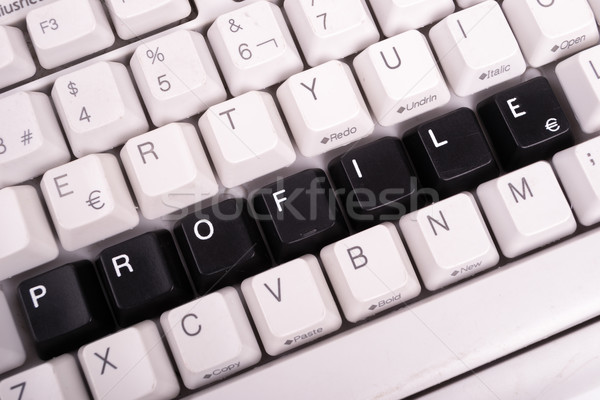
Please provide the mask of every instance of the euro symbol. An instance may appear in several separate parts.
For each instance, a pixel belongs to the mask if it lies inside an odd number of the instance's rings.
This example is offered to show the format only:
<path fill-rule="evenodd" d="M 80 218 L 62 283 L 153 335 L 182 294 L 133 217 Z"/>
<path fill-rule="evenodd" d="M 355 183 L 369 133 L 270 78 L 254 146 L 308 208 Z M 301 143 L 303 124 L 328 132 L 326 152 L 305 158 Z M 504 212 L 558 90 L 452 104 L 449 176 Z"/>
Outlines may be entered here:
<path fill-rule="evenodd" d="M 545 129 L 551 132 L 556 132 L 560 129 L 560 125 L 558 123 L 556 118 L 551 118 L 546 121 Z"/>
<path fill-rule="evenodd" d="M 90 194 L 87 201 L 86 202 L 89 206 L 96 210 L 98 210 L 102 209 L 105 205 L 105 203 L 100 201 L 100 193 L 102 193 L 98 190 L 93 190 Z"/>

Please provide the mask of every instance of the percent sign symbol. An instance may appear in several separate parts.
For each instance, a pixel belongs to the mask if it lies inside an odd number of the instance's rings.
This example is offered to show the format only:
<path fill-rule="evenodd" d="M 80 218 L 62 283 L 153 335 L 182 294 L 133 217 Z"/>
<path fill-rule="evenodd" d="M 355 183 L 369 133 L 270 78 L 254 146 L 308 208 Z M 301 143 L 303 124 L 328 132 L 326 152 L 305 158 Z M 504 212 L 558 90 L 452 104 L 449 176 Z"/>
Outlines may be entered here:
<path fill-rule="evenodd" d="M 146 54 L 147 58 L 148 58 L 152 60 L 152 64 L 154 64 L 156 60 L 162 62 L 166 59 L 165 58 L 164 54 L 160 52 L 159 47 L 157 47 L 153 52 L 151 49 L 147 50 Z"/>

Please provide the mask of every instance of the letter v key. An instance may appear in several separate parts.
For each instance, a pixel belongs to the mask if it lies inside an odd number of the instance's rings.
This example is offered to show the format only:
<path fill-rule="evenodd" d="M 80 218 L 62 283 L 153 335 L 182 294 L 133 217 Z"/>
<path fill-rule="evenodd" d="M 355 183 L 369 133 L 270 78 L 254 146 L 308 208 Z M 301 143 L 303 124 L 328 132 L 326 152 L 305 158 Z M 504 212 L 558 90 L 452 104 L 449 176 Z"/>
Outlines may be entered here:
<path fill-rule="evenodd" d="M 438 148 L 448 144 L 448 142 L 447 140 L 441 141 L 443 142 L 438 142 L 432 130 L 430 129 L 429 128 L 428 132 L 431 139 L 435 147 Z"/>
<path fill-rule="evenodd" d="M 271 288 L 265 283 L 264 284 L 264 285 L 267 289 L 275 298 L 278 302 L 281 302 L 282 298 L 281 297 L 281 289 L 280 278 L 277 278 L 277 294 L 275 294 Z"/>

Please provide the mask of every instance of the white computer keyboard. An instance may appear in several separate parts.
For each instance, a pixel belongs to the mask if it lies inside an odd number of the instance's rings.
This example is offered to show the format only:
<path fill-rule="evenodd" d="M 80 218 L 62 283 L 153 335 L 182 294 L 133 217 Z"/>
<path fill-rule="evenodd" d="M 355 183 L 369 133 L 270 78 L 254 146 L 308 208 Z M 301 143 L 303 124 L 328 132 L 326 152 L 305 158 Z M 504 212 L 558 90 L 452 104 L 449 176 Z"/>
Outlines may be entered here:
<path fill-rule="evenodd" d="M 599 395 L 600 261 L 596 254 L 600 217 L 600 91 L 599 0 L 271 0 L 24 0 L 0 6 L 0 399 L 397 399 L 405 397 L 431 399 L 593 399 Z"/>

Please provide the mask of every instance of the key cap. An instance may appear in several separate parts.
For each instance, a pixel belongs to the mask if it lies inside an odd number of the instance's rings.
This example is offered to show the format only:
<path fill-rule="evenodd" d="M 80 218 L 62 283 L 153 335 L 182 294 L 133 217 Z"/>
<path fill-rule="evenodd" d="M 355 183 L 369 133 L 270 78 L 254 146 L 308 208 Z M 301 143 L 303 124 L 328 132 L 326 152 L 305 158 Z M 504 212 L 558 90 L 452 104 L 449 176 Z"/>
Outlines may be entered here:
<path fill-rule="evenodd" d="M 252 91 L 211 107 L 202 116 L 199 120 L 199 127 L 220 179 L 224 186 L 230 188 L 246 183 L 254 179 L 292 164 L 295 160 L 296 156 L 282 120 L 272 97 L 269 93 Z"/>
<path fill-rule="evenodd" d="M 185 386 L 192 390 L 227 377 L 257 363 L 261 357 L 261 352 L 240 299 L 235 289 L 227 287 L 162 314 L 160 321 Z"/>
<path fill-rule="evenodd" d="M 576 223 L 566 200 L 549 164 L 541 161 L 480 185 L 477 189 L 477 194 L 503 254 L 508 257 L 514 257 L 573 233 L 576 228 Z"/>
<path fill-rule="evenodd" d="M 74 357 L 69 354 L 64 354 L 45 363 L 21 372 L 6 379 L 0 381 L 0 394 L 3 399 L 11 400 L 32 399 L 39 399 L 43 398 L 57 400 L 82 399 L 89 399 L 87 392 Z"/>
<path fill-rule="evenodd" d="M 203 30 L 220 15 L 225 13 L 242 7 L 251 3 L 257 2 L 263 0 L 244 0 L 240 2 L 239 0 L 194 0 L 198 10 L 199 10 L 198 21 L 201 25 L 200 30 Z M 280 0 L 266 0 L 279 5 L 283 2 Z"/>
<path fill-rule="evenodd" d="M 593 13 L 588 3 L 584 0 L 510 0 L 503 2 L 502 7 L 529 65 L 533 67 L 538 67 L 580 51 L 593 45 L 598 41 L 599 33 Z"/>
<path fill-rule="evenodd" d="M 41 66 L 47 69 L 51 69 L 109 47 L 114 43 L 114 36 L 101 4 L 98 0 L 58 0 L 51 4 L 47 4 L 28 13 L 26 18 L 28 31 Z"/>
<path fill-rule="evenodd" d="M 55 259 L 58 255 L 59 251 L 55 240 L 36 190 L 31 186 L 17 186 L 0 189 L 0 225 L 2 229 L 0 233 L 0 281 L 8 278 Z"/>
<path fill-rule="evenodd" d="M 596 0 L 588 0 L 588 2 L 595 16 L 597 21 L 600 20 L 600 1 Z"/>
<path fill-rule="evenodd" d="M 218 191 L 218 185 L 203 149 L 197 132 L 193 125 L 185 123 L 173 123 L 136 137 L 129 140 L 121 150 L 120 156 L 142 213 L 147 219 L 155 219 L 184 208 L 197 202 L 215 195 Z"/>
<path fill-rule="evenodd" d="M 149 32 L 184 18 L 190 14 L 191 8 L 189 1 L 185 0 L 132 0 L 128 1 L 118 0 L 107 0 L 106 4 L 117 33 L 120 38 L 125 39 L 132 39 Z"/>
<path fill-rule="evenodd" d="M 487 0 L 456 0 L 457 4 L 462 8 L 467 8 L 483 2 Z"/>
<path fill-rule="evenodd" d="M 372 45 L 355 57 L 353 64 L 357 75 L 375 117 L 382 126 L 389 126 L 407 120 L 442 106 L 450 100 L 450 94 L 425 37 L 419 32 L 412 30 Z"/>
<path fill-rule="evenodd" d="M 364 0 L 286 0 L 283 5 L 307 62 L 311 66 L 316 66 L 331 60 L 342 58 L 361 50 L 379 40 L 379 34 Z"/>
<path fill-rule="evenodd" d="M 122 144 L 128 139 L 147 131 L 149 126 L 125 65 L 119 63 L 102 61 L 62 76 L 55 81 L 52 91 L 52 97 L 74 155 L 78 157 L 93 153 L 102 152 Z"/>
<path fill-rule="evenodd" d="M 146 41 L 136 49 L 130 63 L 132 71 L 153 123 L 158 126 L 186 118 L 205 110 L 210 106 L 226 100 L 226 92 L 214 62 L 202 35 L 196 32 L 184 30 L 179 30 L 150 41 Z"/>
<path fill-rule="evenodd" d="M 229 12 L 218 17 L 209 29 L 207 35 L 230 92 L 235 96 L 254 89 L 262 89 L 282 81 L 289 76 L 302 70 L 303 65 L 281 11 L 277 6 L 264 1 L 250 4 L 234 11 Z"/>
<path fill-rule="evenodd" d="M 27 46 L 24 35 L 18 28 L 6 26 L 0 26 L 0 89 L 35 75 L 36 70 L 35 64 Z"/>
<path fill-rule="evenodd" d="M 92 154 L 50 170 L 45 173 L 41 183 L 42 191 L 56 230 L 62 245 L 67 251 L 73 251 L 135 227 L 139 223 L 139 218 L 115 156 L 108 154 Z"/>
<path fill-rule="evenodd" d="M 316 252 L 325 245 L 340 239 L 348 234 L 348 230 L 335 200 L 335 196 L 324 172 L 319 169 L 310 169 L 277 181 L 258 190 L 255 194 L 253 200 L 255 216 L 259 221 L 276 262 L 281 263 L 308 253 Z"/>
<path fill-rule="evenodd" d="M 146 321 L 81 347 L 78 353 L 78 357 L 94 398 L 98 400 L 129 399 L 166 400 L 173 398 L 179 393 L 179 387 L 159 332 L 155 324 L 151 321 Z"/>
<path fill-rule="evenodd" d="M 320 252 L 321 259 L 346 318 L 351 322 L 356 322 L 392 307 L 402 304 L 418 295 L 421 289 L 416 275 L 396 229 L 391 223 L 383 223 L 325 247 Z"/>
<path fill-rule="evenodd" d="M 37 176 L 51 168 L 69 161 L 70 155 L 48 98 L 45 94 L 33 92 L 17 92 L 0 99 L 0 120 L 2 120 L 2 130 L 0 134 L 0 187 L 13 185 Z"/>
<path fill-rule="evenodd" d="M 437 21 L 454 12 L 455 8 L 454 3 L 450 0 L 371 0 L 370 3 L 381 28 L 386 37 L 391 37 L 406 31 L 413 29 L 417 29 Z"/>
<path fill-rule="evenodd" d="M 526 65 L 516 40 L 497 2 L 493 1 L 488 1 L 455 13 L 447 17 L 432 28 L 429 34 L 430 39 L 448 80 L 454 91 L 459 96 L 467 96 L 519 76 L 524 73 Z"/>
<path fill-rule="evenodd" d="M 75 263 L 67 264 L 26 280 L 19 285 L 18 290 L 27 321 L 40 357 L 45 360 L 75 349 L 83 344 L 103 336 L 112 331 L 115 326 L 95 271 L 93 265 L 87 261 L 81 261 Z"/>
<path fill-rule="evenodd" d="M 237 199 L 231 198 L 210 206 L 191 214 L 177 222 L 174 229 L 175 235 L 198 294 L 203 295 L 213 290 L 240 282 L 244 279 L 270 268 L 272 264 L 255 220 L 251 216 L 248 210 L 248 205 L 243 198 Z"/>
<path fill-rule="evenodd" d="M 367 136 L 373 132 L 374 124 L 355 80 L 350 69 L 345 63 L 338 61 L 332 61 L 305 71 L 288 78 L 277 90 L 277 97 L 301 153 L 308 158 L 348 144 Z"/>
<path fill-rule="evenodd" d="M 19 366 L 25 362 L 26 358 L 25 350 L 21 340 L 8 304 L 2 291 L 0 291 L 0 323 L 2 327 L 0 331 L 0 373 L 3 373 Z M 0 394 L 4 392 L 0 389 Z M 2 387 L 0 382 L 0 388 Z"/>
<path fill-rule="evenodd" d="M 110 247 L 101 252 L 97 264 L 100 277 L 103 283 L 114 314 L 120 326 L 128 326 L 152 317 L 161 312 L 174 307 L 191 299 L 192 293 L 185 271 L 172 238 L 168 231 L 162 230 L 147 233 Z"/>
<path fill-rule="evenodd" d="M 436 290 L 442 287 L 480 272 L 497 264 L 499 260 L 499 256 L 473 197 L 469 192 L 463 192 L 404 216 L 400 220 L 400 227 L 426 287 L 430 290 Z"/>
<path fill-rule="evenodd" d="M 551 156 L 558 151 L 571 145 L 573 140 L 570 130 L 570 124 L 547 80 L 542 77 L 538 77 L 506 90 L 495 94 L 479 104 L 477 110 L 498 154 L 501 163 L 505 169 L 511 170 Z"/>
<path fill-rule="evenodd" d="M 307 255 L 247 279 L 242 284 L 242 291 L 266 352 L 271 355 L 277 355 L 337 330 L 341 325 L 341 320 L 332 296 L 328 289 L 326 282 L 317 260 L 314 256 Z"/>
<path fill-rule="evenodd" d="M 403 142 L 424 186 L 434 188 L 444 197 L 470 189 L 483 182 L 498 176 L 499 171 L 492 154 L 474 113 L 470 109 L 462 108 L 420 125 L 415 129 L 404 135 Z"/>

